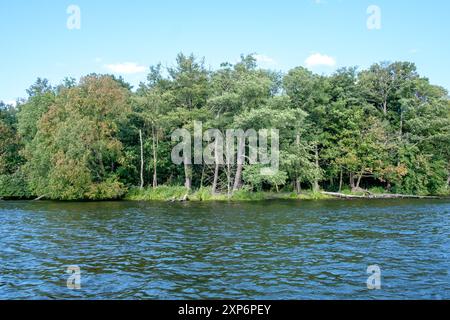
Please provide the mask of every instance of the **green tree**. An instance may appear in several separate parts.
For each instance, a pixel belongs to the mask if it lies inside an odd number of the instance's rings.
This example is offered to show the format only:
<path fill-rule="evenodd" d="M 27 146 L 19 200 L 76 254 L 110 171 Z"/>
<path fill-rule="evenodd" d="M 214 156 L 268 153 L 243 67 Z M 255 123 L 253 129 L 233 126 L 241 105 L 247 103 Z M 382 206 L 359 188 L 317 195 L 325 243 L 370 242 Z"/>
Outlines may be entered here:
<path fill-rule="evenodd" d="M 66 200 L 85 199 L 104 199 L 120 197 L 125 191 L 122 184 L 118 181 L 115 172 L 121 157 L 122 145 L 116 136 L 118 128 L 120 122 L 125 120 L 129 112 L 129 92 L 121 86 L 119 82 L 108 76 L 92 75 L 81 79 L 80 84 L 76 87 L 65 89 L 56 98 L 55 102 L 41 118 L 38 122 L 36 134 L 29 146 L 26 155 L 28 161 L 25 166 L 25 170 L 29 178 L 31 188 L 36 195 L 44 195 L 49 198 Z"/>

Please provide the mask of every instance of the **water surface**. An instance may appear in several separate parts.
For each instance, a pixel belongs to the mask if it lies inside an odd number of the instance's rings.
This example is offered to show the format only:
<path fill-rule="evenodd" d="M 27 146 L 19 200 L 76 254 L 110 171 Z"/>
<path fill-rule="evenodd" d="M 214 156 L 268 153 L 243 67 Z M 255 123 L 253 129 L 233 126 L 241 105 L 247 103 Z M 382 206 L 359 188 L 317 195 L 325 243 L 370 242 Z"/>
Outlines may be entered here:
<path fill-rule="evenodd" d="M 104 202 L 94 203 L 26 202 L 0 202 L 0 299 L 52 299 L 71 298 L 94 299 L 380 299 L 450 299 L 449 259 L 450 239 L 450 201 L 420 200 L 359 201 L 274 201 L 250 203 L 175 203 Z M 368 265 L 379 265 L 382 273 L 382 289 L 377 291 L 367 289 Z M 66 270 L 69 265 L 78 265 L 81 270 L 81 290 L 69 290 L 66 285 L 67 277 Z"/>

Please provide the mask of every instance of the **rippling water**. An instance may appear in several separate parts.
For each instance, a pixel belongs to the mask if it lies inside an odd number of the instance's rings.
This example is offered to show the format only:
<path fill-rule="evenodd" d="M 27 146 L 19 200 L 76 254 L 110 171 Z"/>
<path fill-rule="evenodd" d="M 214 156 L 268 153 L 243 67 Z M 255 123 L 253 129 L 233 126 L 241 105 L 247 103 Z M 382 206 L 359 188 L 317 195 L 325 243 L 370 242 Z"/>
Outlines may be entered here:
<path fill-rule="evenodd" d="M 87 203 L 31 202 L 0 202 L 0 299 L 51 299 L 56 298 L 109 299 L 222 299 L 226 298 L 241 299 L 450 299 L 449 257 L 450 241 L 450 201 L 395 200 L 391 201 L 333 201 L 301 202 L 277 201 L 253 203 L 190 203 L 182 204 L 121 202 Z M 368 265 L 379 265 L 382 273 L 382 289 L 377 291 L 367 289 Z M 78 265 L 81 269 L 81 290 L 68 290 L 66 284 L 68 275 L 66 271 L 68 265 Z"/>

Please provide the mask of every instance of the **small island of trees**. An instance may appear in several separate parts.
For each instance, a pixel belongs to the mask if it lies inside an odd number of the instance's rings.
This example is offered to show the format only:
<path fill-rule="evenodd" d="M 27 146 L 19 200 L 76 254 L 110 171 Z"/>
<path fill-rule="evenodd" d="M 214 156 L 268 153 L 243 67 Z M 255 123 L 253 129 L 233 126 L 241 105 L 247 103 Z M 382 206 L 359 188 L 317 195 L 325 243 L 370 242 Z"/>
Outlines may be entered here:
<path fill-rule="evenodd" d="M 326 191 L 353 194 L 369 192 L 421 195 L 448 195 L 450 179 L 450 103 L 447 91 L 419 75 L 414 64 L 408 62 L 378 63 L 363 71 L 353 67 L 340 69 L 328 76 L 315 74 L 303 67 L 297 67 L 285 73 L 258 68 L 254 55 L 243 56 L 237 64 L 224 63 L 218 70 L 209 70 L 202 59 L 179 54 L 173 67 L 151 66 L 147 81 L 134 90 L 119 76 L 91 74 L 77 80 L 68 77 L 60 85 L 52 86 L 46 79 L 39 79 L 27 91 L 28 97 L 15 106 L 0 104 L 0 199 L 94 200 L 125 199 L 156 199 L 165 200 L 185 198 L 188 194 L 197 199 L 245 199 L 266 192 L 294 197 Z M 192 129 L 194 121 L 202 121 L 204 129 L 216 128 L 224 131 L 228 128 L 256 129 L 277 128 L 280 133 L 280 169 L 276 175 L 264 176 L 257 165 L 175 165 L 171 160 L 171 151 L 175 144 L 171 139 L 171 133 L 178 128 Z"/>

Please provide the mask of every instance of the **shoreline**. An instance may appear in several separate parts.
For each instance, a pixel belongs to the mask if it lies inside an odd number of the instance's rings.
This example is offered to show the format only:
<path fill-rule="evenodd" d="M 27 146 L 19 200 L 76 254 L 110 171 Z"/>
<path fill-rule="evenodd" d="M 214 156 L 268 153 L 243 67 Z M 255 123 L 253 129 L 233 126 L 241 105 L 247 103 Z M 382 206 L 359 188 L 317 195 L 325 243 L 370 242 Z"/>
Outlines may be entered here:
<path fill-rule="evenodd" d="M 123 197 L 115 199 L 103 199 L 99 200 L 79 199 L 68 200 L 48 199 L 44 196 L 28 198 L 12 197 L 0 197 L 0 202 L 17 201 L 25 201 L 34 202 L 45 201 L 68 202 L 105 202 L 114 201 L 149 202 L 168 202 L 172 203 L 183 202 L 254 202 L 276 200 L 307 201 L 334 200 L 390 200 L 407 199 L 430 200 L 450 200 L 450 195 L 442 195 L 428 196 L 384 193 L 374 194 L 369 192 L 364 194 L 358 193 L 343 193 L 323 191 L 318 192 L 314 192 L 307 190 L 300 194 L 293 192 L 252 192 L 244 190 L 236 191 L 232 196 L 222 193 L 213 194 L 206 188 L 188 192 L 184 187 L 172 187 L 162 186 L 155 189 L 151 188 L 145 189 L 132 188 Z"/>

